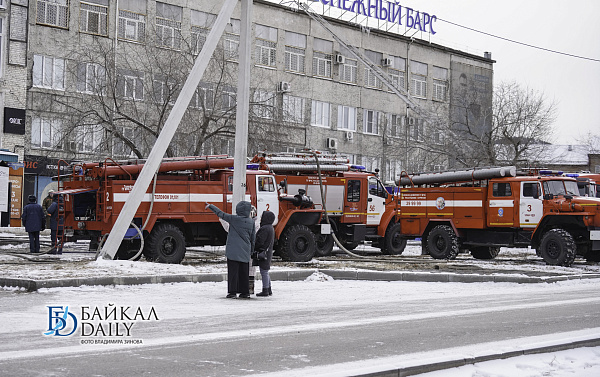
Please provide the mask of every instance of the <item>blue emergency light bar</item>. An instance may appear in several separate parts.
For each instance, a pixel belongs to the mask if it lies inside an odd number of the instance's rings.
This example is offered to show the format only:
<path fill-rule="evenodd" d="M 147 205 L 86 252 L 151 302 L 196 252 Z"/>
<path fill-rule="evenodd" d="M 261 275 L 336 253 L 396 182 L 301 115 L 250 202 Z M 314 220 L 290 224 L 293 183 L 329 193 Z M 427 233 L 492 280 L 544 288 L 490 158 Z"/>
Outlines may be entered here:
<path fill-rule="evenodd" d="M 365 166 L 357 165 L 351 165 L 350 167 L 353 169 L 362 170 L 366 170 L 366 167 Z"/>
<path fill-rule="evenodd" d="M 575 173 L 567 173 L 566 176 L 569 177 L 575 178 L 579 177 L 579 174 Z"/>

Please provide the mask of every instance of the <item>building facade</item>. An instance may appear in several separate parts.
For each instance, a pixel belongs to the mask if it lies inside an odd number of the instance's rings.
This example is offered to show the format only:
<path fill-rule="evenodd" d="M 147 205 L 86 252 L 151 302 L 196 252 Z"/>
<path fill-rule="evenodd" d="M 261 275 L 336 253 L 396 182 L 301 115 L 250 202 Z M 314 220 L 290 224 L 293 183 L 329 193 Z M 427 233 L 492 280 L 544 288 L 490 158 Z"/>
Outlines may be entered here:
<path fill-rule="evenodd" d="M 0 17 L 6 23 L 8 15 L 27 26 L 12 33 L 12 21 L 9 35 L 2 28 L 3 76 L 0 87 L 4 110 L 17 111 L 24 119 L 23 129 L 16 133 L 7 132 L 6 118 L 1 146 L 18 154 L 25 164 L 24 194 L 44 195 L 63 162 L 134 158 L 147 156 L 222 5 L 220 1 L 145 0 L 1 0 L 5 6 Z M 427 115 L 415 112 L 326 30 L 303 12 L 269 2 L 257 0 L 254 4 L 252 47 L 251 101 L 249 154 L 264 150 L 277 152 L 298 151 L 307 148 L 345 155 L 370 170 L 379 169 L 384 180 L 391 181 L 402 171 L 440 170 L 448 166 L 450 153 L 444 149 L 446 135 L 466 117 L 483 129 L 488 126 L 485 119 L 477 114 L 490 112 L 493 80 L 493 62 L 490 56 L 477 56 L 420 40 L 375 29 L 367 29 L 333 19 L 328 19 L 336 35 L 358 50 L 386 73 L 393 84 L 405 91 L 427 111 Z M 168 151 L 169 156 L 208 154 L 233 154 L 236 79 L 240 26 L 238 5 Z"/>

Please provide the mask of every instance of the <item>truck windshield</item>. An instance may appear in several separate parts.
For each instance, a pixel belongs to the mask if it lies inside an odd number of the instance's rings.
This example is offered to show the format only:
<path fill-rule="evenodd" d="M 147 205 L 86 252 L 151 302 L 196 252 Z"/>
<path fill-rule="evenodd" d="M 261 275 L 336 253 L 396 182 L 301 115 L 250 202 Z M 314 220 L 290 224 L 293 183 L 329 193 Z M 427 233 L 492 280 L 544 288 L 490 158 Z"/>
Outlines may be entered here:
<path fill-rule="evenodd" d="M 578 183 L 574 181 L 558 180 L 553 181 L 547 181 L 543 182 L 544 190 L 544 194 L 561 195 L 568 195 L 579 196 L 579 190 L 577 184 Z"/>

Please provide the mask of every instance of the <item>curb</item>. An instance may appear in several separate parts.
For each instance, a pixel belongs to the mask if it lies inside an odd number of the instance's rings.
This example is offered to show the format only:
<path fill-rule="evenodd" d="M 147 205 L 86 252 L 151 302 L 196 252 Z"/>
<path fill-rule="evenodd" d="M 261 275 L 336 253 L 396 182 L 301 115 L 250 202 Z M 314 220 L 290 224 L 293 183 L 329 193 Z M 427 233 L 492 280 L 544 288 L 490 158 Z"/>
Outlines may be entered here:
<path fill-rule="evenodd" d="M 327 269 L 303 269 L 301 270 L 278 270 L 269 272 L 271 279 L 275 281 L 299 281 L 304 280 L 316 272 L 320 272 L 336 280 L 398 281 L 425 282 L 458 282 L 463 283 L 486 282 L 493 282 L 498 283 L 503 282 L 524 284 L 529 283 L 550 283 L 571 280 L 596 279 L 600 278 L 600 274 L 591 274 L 575 276 L 568 275 L 547 277 L 532 277 L 520 275 L 511 276 L 503 275 L 487 275 L 413 272 L 358 271 Z M 25 288 L 29 293 L 44 288 L 73 287 L 98 285 L 102 286 L 156 284 L 187 282 L 199 283 L 204 282 L 219 282 L 227 280 L 227 273 L 206 273 L 190 275 L 149 275 L 143 276 L 73 278 L 34 280 L 36 279 L 4 278 L 0 277 L 0 286 Z M 260 276 L 257 272 L 254 278 L 260 280 Z"/>
<path fill-rule="evenodd" d="M 425 364 L 393 368 L 374 372 L 370 372 L 362 374 L 354 374 L 353 377 L 401 377 L 412 376 L 424 373 L 439 371 L 487 361 L 506 359 L 520 356 L 562 351 L 576 348 L 587 347 L 593 347 L 600 346 L 600 338 L 596 338 L 562 343 L 553 345 L 537 347 L 505 352 L 484 354 L 479 356 L 464 358 L 457 358 L 444 361 Z"/>

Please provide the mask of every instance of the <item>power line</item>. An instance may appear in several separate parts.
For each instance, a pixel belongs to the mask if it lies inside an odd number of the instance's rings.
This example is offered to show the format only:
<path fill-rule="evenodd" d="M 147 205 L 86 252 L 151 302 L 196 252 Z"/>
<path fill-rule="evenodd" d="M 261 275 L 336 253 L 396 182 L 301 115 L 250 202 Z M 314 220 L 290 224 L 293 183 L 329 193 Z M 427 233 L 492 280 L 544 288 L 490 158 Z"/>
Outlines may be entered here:
<path fill-rule="evenodd" d="M 510 42 L 541 50 L 562 55 L 591 61 L 600 62 L 600 59 L 597 59 L 576 55 L 562 52 L 541 47 L 521 42 L 510 39 L 485 32 L 478 30 L 465 26 L 449 21 L 443 19 L 437 18 L 437 20 L 442 21 L 455 26 L 479 33 Z"/>

